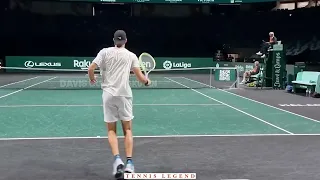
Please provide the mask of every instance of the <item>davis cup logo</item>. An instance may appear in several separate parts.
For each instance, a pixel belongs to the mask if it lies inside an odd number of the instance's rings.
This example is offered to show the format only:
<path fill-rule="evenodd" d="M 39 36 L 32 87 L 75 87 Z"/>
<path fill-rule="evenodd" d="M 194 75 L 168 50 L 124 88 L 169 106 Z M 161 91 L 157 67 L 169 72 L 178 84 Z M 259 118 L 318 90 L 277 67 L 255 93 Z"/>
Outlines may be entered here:
<path fill-rule="evenodd" d="M 27 61 L 24 63 L 25 67 L 30 68 L 34 67 L 34 65 L 35 65 L 33 61 Z"/>
<path fill-rule="evenodd" d="M 163 68 L 166 69 L 171 69 L 172 68 L 172 64 L 171 61 L 165 61 L 163 64 Z"/>

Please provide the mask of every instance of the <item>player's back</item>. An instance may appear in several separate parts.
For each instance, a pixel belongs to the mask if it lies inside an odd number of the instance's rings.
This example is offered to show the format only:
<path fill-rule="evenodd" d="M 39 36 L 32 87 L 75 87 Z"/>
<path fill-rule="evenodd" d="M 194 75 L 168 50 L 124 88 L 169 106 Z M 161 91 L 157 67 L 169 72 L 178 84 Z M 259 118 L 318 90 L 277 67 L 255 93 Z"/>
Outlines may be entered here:
<path fill-rule="evenodd" d="M 133 61 L 137 58 L 136 55 L 125 48 L 109 47 L 111 48 L 106 48 L 101 51 L 104 51 L 103 56 L 103 63 L 101 63 L 101 65 L 100 69 L 102 72 L 102 89 L 108 92 L 114 96 L 119 96 L 132 97 L 132 93 L 131 88 L 129 83 L 130 71 L 132 67 Z"/>

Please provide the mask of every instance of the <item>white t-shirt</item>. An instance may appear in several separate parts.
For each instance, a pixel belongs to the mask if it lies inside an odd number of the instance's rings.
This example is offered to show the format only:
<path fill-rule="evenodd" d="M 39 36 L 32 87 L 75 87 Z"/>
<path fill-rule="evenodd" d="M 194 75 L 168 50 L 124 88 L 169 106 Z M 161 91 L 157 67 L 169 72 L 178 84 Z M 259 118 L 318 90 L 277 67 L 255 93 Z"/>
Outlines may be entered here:
<path fill-rule="evenodd" d="M 100 51 L 97 56 L 97 57 L 92 61 L 99 66 L 102 77 L 101 88 L 114 96 L 132 97 L 132 91 L 129 82 L 130 72 L 132 68 L 136 67 L 140 67 L 138 59 L 136 55 L 125 48 L 109 47 L 110 48 L 105 48 Z"/>

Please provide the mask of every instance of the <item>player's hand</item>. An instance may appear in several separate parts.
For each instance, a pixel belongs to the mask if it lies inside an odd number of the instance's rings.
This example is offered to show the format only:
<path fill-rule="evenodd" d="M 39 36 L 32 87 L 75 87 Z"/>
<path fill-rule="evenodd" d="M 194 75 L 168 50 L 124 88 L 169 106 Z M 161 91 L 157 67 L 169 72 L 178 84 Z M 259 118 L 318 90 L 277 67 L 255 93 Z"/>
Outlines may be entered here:
<path fill-rule="evenodd" d="M 92 79 L 94 80 L 90 80 L 90 84 L 92 85 L 96 83 L 96 79 Z"/>
<path fill-rule="evenodd" d="M 145 83 L 145 86 L 149 86 L 151 83 L 150 79 L 147 79 L 147 83 Z"/>

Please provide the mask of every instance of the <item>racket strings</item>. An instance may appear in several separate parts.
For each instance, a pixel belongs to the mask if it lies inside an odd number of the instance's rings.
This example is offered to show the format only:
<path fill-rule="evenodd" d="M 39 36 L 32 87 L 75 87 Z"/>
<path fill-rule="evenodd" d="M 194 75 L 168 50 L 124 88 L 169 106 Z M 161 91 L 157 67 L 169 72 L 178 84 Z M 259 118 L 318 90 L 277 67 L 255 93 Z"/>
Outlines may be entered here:
<path fill-rule="evenodd" d="M 151 70 L 155 69 L 155 67 L 156 65 L 154 60 L 153 57 L 148 56 L 150 55 L 142 55 L 141 58 L 142 64 L 144 67 L 146 71 L 153 71 Z"/>

